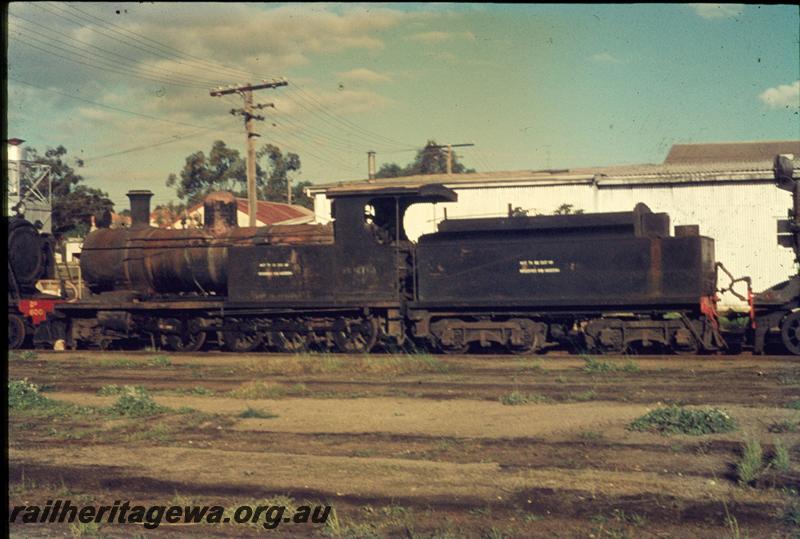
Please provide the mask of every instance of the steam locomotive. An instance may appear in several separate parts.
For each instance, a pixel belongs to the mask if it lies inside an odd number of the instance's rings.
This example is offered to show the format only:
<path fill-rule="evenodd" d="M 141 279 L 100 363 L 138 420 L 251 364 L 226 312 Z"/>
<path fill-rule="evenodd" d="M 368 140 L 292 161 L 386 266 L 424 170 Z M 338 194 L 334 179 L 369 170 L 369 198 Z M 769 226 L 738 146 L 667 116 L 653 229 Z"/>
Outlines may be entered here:
<path fill-rule="evenodd" d="M 748 290 L 751 306 L 749 327 L 737 333 L 722 333 L 715 307 L 719 266 L 715 260 L 713 239 L 699 235 L 698 226 L 677 226 L 671 236 L 669 216 L 639 204 L 631 211 L 592 214 L 444 220 L 435 233 L 422 236 L 416 244 L 408 240 L 403 225 L 404 214 L 412 204 L 456 201 L 456 193 L 441 184 L 416 187 L 346 186 L 331 189 L 333 225 L 282 225 L 253 228 L 236 226 L 236 201 L 230 193 L 213 193 L 205 198 L 203 229 L 167 230 L 149 226 L 149 191 L 130 191 L 132 226 L 120 229 L 98 229 L 85 238 L 81 258 L 82 276 L 92 293 L 80 301 L 58 304 L 49 320 L 51 333 L 71 347 L 155 346 L 177 351 L 194 351 L 214 342 L 225 349 L 240 352 L 262 349 L 287 352 L 315 349 L 354 353 L 410 345 L 452 354 L 483 348 L 530 355 L 558 347 L 604 352 L 638 349 L 687 353 L 735 351 L 743 340 L 760 353 L 774 336 L 780 335 L 790 353 L 800 353 L 800 313 L 796 313 L 800 288 L 797 278 L 754 297 Z M 799 194 L 790 163 L 775 161 L 782 184 L 794 190 L 796 205 Z M 795 211 L 789 228 L 796 248 L 800 228 Z"/>

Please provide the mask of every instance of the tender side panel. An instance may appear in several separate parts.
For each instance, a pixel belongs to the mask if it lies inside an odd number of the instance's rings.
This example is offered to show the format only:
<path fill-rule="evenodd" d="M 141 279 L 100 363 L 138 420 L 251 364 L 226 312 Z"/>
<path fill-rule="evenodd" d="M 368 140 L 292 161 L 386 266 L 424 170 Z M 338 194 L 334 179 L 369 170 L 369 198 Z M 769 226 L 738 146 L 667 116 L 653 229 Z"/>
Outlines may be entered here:
<path fill-rule="evenodd" d="M 559 240 L 515 238 L 462 238 L 431 235 L 423 238 L 418 249 L 418 296 L 419 306 L 449 303 L 457 306 L 483 305 L 490 301 L 497 305 L 543 308 L 549 307 L 605 305 L 614 307 L 648 305 L 696 305 L 700 297 L 714 293 L 713 240 L 700 236 L 676 238 L 598 238 L 574 239 L 568 242 Z"/>

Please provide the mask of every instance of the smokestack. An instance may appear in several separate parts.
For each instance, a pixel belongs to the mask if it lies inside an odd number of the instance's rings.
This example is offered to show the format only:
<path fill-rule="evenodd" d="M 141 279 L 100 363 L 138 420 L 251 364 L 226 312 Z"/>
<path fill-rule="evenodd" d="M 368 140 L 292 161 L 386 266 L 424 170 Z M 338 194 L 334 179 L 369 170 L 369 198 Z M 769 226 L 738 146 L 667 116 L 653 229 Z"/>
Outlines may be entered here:
<path fill-rule="evenodd" d="M 375 159 L 375 151 L 368 151 L 368 179 L 374 179 L 376 174 Z"/>
<path fill-rule="evenodd" d="M 204 228 L 211 230 L 223 231 L 229 228 L 238 226 L 237 217 L 238 208 L 235 196 L 229 192 L 215 192 L 206 196 L 204 200 Z"/>
<path fill-rule="evenodd" d="M 150 199 L 154 194 L 148 190 L 130 190 L 127 194 L 130 201 L 131 219 L 131 227 L 145 227 L 150 226 Z"/>

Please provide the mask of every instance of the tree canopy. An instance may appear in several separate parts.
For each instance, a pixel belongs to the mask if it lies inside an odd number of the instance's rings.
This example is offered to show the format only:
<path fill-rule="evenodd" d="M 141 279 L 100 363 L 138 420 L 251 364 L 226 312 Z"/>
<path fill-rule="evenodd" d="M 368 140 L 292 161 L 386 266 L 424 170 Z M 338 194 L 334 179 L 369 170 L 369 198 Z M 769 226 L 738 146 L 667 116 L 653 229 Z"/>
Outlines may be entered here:
<path fill-rule="evenodd" d="M 208 156 L 201 150 L 186 157 L 184 166 L 179 174 L 170 174 L 167 179 L 167 186 L 176 188 L 178 198 L 190 205 L 200 202 L 205 195 L 214 191 L 229 191 L 239 197 L 247 197 L 247 167 L 246 158 L 240 155 L 240 151 L 228 147 L 224 141 L 220 140 L 214 142 Z M 256 185 L 259 199 L 280 202 L 287 202 L 287 185 L 293 173 L 298 173 L 301 168 L 300 156 L 291 152 L 285 154 L 276 146 L 267 144 L 256 151 Z M 305 194 L 303 189 L 311 183 L 303 181 L 292 184 L 292 202 L 309 207 L 313 204 Z"/>
<path fill-rule="evenodd" d="M 39 154 L 35 148 L 27 148 L 28 160 L 50 166 L 53 203 L 52 214 L 52 224 L 53 234 L 57 236 L 86 235 L 90 227 L 91 217 L 112 210 L 114 205 L 107 193 L 99 189 L 83 185 L 84 178 L 80 175 L 67 163 L 66 156 L 68 152 L 64 146 L 46 149 L 43 156 Z M 78 166 L 82 166 L 82 161 L 76 160 Z"/>
<path fill-rule="evenodd" d="M 434 174 L 441 174 L 447 172 L 447 149 L 439 145 L 433 140 L 428 140 L 425 146 L 417 151 L 414 161 L 403 167 L 395 163 L 383 164 L 376 173 L 376 178 L 388 178 L 404 176 Z M 459 162 L 457 154 L 453 151 L 452 160 L 452 173 L 457 174 L 475 172 L 475 169 L 467 169 L 463 164 Z"/>

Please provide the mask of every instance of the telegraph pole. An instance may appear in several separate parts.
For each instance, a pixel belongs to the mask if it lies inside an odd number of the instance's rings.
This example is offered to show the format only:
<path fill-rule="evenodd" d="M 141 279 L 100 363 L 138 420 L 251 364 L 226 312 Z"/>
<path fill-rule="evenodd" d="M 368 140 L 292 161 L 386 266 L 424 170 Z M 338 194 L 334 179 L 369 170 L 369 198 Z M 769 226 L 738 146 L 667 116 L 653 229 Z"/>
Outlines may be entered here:
<path fill-rule="evenodd" d="M 376 151 L 368 151 L 368 179 L 374 179 L 376 174 L 375 169 L 375 159 Z"/>
<path fill-rule="evenodd" d="M 439 148 L 447 148 L 447 174 L 451 176 L 452 172 L 453 156 L 452 148 L 457 147 L 470 147 L 476 145 L 473 143 L 464 143 L 460 144 L 456 144 L 436 145 L 432 147 Z"/>
<path fill-rule="evenodd" d="M 243 97 L 244 109 L 231 109 L 231 114 L 244 116 L 247 147 L 247 179 L 249 226 L 256 227 L 257 205 L 255 145 L 255 138 L 261 136 L 253 130 L 253 120 L 264 121 L 264 116 L 252 114 L 254 108 L 261 109 L 275 106 L 271 104 L 253 104 L 253 91 L 264 89 L 271 89 L 288 85 L 286 80 L 266 82 L 254 85 L 250 83 L 238 86 L 212 89 L 209 94 L 213 97 L 217 97 L 237 93 Z"/>

